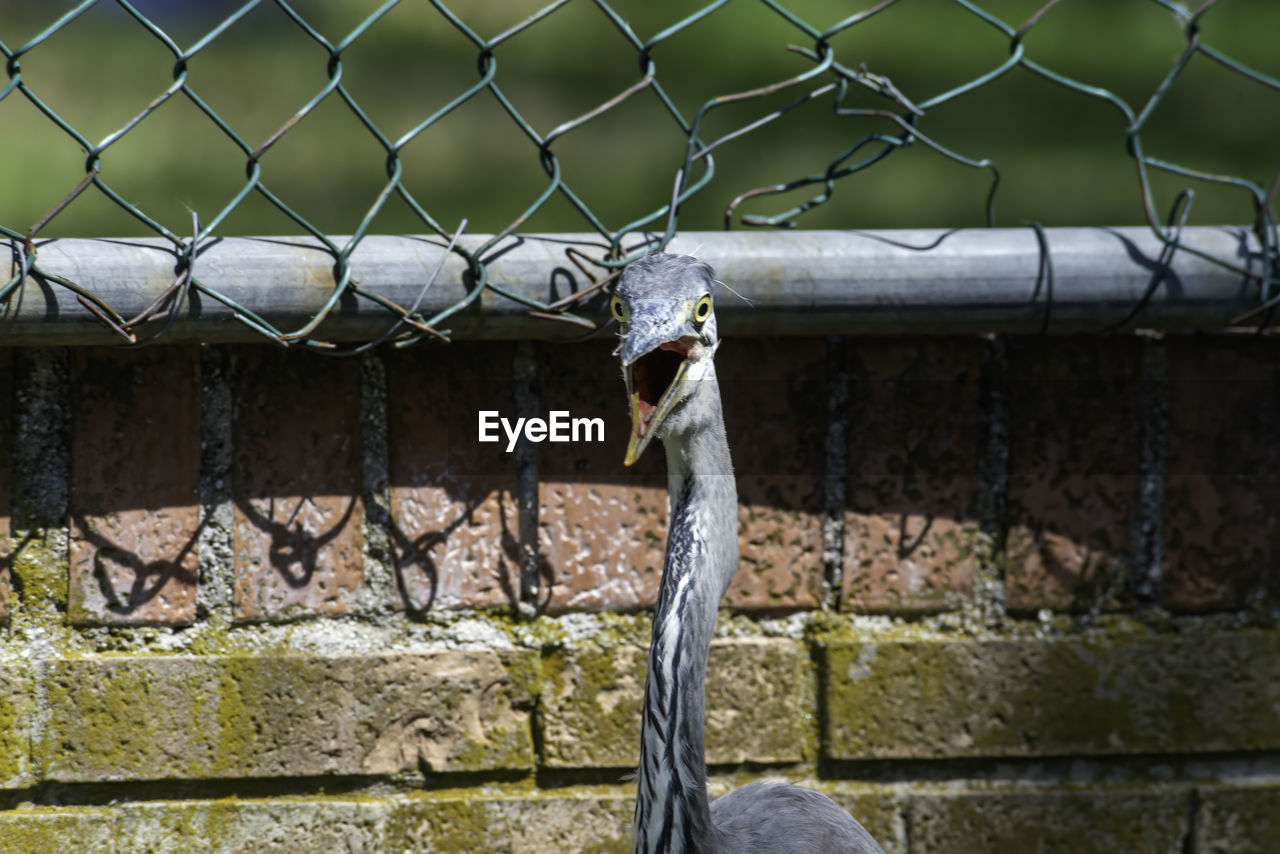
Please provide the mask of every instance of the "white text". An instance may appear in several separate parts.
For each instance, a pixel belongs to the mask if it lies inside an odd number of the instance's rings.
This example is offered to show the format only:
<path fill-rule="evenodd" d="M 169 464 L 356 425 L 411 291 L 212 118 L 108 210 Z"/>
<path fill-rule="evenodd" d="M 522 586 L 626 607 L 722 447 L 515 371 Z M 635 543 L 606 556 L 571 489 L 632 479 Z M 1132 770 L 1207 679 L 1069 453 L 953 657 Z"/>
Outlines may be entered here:
<path fill-rule="evenodd" d="M 572 418 L 567 410 L 553 410 L 548 413 L 548 418 L 516 418 L 514 423 L 495 410 L 480 410 L 478 414 L 478 442 L 498 442 L 502 440 L 497 431 L 500 426 L 507 439 L 506 452 L 512 453 L 521 434 L 531 442 L 538 443 L 545 441 L 558 443 L 571 442 L 604 442 L 604 422 L 602 418 Z"/>

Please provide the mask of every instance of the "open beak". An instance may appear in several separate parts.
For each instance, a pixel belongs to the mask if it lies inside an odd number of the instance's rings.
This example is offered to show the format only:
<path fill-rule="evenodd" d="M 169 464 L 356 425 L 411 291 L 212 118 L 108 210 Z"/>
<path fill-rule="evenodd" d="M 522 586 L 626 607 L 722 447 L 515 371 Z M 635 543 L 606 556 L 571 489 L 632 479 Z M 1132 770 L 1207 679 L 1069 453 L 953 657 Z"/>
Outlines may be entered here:
<path fill-rule="evenodd" d="M 688 375 L 690 344 L 680 340 L 664 342 L 629 362 L 624 361 L 623 370 L 630 406 L 631 434 L 623 464 L 630 466 L 640 457 L 659 427 L 675 406 L 685 396 L 684 388 Z"/>

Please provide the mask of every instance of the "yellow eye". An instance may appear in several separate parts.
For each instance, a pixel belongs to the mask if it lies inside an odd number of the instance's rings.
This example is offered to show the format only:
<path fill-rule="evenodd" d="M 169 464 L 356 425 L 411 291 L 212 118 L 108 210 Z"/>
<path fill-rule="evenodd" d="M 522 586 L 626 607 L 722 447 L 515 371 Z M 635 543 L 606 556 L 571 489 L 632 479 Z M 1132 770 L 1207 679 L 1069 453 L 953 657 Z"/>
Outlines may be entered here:
<path fill-rule="evenodd" d="M 696 323 L 703 323 L 711 316 L 712 310 L 712 300 L 710 295 L 704 295 L 695 306 L 693 316 Z"/>
<path fill-rule="evenodd" d="M 612 314 L 615 319 L 622 323 L 629 322 L 630 313 L 626 305 L 620 297 L 614 296 L 611 301 L 610 305 Z"/>

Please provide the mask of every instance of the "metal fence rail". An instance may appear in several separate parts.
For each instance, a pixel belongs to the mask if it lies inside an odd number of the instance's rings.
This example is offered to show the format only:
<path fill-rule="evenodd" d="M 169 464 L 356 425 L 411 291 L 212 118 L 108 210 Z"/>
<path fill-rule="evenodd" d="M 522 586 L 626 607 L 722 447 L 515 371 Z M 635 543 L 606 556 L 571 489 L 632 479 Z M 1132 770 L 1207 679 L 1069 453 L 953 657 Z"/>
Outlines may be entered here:
<path fill-rule="evenodd" d="M 31 321 L 54 322 L 49 306 L 79 305 L 118 343 L 151 342 L 184 327 L 191 336 L 235 337 L 188 320 L 198 304 L 206 317 L 225 317 L 264 339 L 334 354 L 354 352 L 334 342 L 351 338 L 407 344 L 427 338 L 445 340 L 467 327 L 458 316 L 484 296 L 506 300 L 525 317 L 585 334 L 596 320 L 575 311 L 579 301 L 610 281 L 615 270 L 640 254 L 671 243 L 680 225 L 678 207 L 707 186 L 714 172 L 714 150 L 779 120 L 805 102 L 826 102 L 833 117 L 859 116 L 879 121 L 881 129 L 851 139 L 839 156 L 786 183 L 750 190 L 728 201 L 726 227 L 743 201 L 812 187 L 811 199 L 774 214 L 740 217 L 746 226 L 790 226 L 831 197 L 840 181 L 912 146 L 927 146 L 954 162 L 991 175 L 984 203 L 990 225 L 1001 175 L 994 161 L 953 151 L 926 131 L 931 112 L 1021 68 L 1081 96 L 1107 103 L 1117 111 L 1117 134 L 1133 161 L 1149 235 L 1157 242 L 1146 250 L 1157 273 L 1116 318 L 1103 311 L 1108 323 L 1132 322 L 1177 260 L 1189 255 L 1222 270 L 1239 313 L 1266 324 L 1280 297 L 1280 234 L 1274 205 L 1280 174 L 1267 186 L 1238 176 L 1213 174 L 1145 154 L 1142 133 L 1151 115 L 1192 61 L 1216 63 L 1243 80 L 1280 92 L 1280 81 L 1244 65 L 1207 44 L 1202 37 L 1214 0 L 1192 11 L 1171 0 L 1150 0 L 1181 21 L 1186 46 L 1141 105 L 1058 72 L 1027 55 L 1026 36 L 1060 0 L 1050 0 L 1023 21 L 1005 21 L 971 0 L 951 0 L 1008 43 L 1009 57 L 964 83 L 940 93 L 907 93 L 836 45 L 836 38 L 903 0 L 881 0 L 827 28 L 815 26 L 776 0 L 752 0 L 776 17 L 778 43 L 809 63 L 805 71 L 754 89 L 717 95 L 689 114 L 669 96 L 655 48 L 706 18 L 727 21 L 748 3 L 715 0 L 649 36 L 639 35 L 609 3 L 556 1 L 493 38 L 483 38 L 445 3 L 429 0 L 430 8 L 474 46 L 477 76 L 471 86 L 398 137 L 379 127 L 344 84 L 345 53 L 400 2 L 385 2 L 338 41 L 329 40 L 286 0 L 273 5 L 328 55 L 327 78 L 306 105 L 286 118 L 262 142 L 245 138 L 206 101 L 189 79 L 189 66 L 231 27 L 266 0 L 248 1 L 193 41 L 182 45 L 131 2 L 113 2 L 173 56 L 172 82 L 125 123 L 95 143 L 40 96 L 39 81 L 24 73 L 24 64 L 93 7 L 113 0 L 83 0 L 21 44 L 0 43 L 9 74 L 0 98 L 24 98 L 85 151 L 84 168 L 64 197 L 34 223 L 0 223 L 11 250 L 10 275 L 0 277 L 0 313 L 9 319 L 7 341 L 55 341 L 64 333 L 39 334 Z M 496 98 L 546 175 L 545 185 L 508 226 L 481 239 L 457 239 L 463 227 L 439 221 L 404 181 L 402 150 L 457 108 L 480 96 Z M 171 230 L 112 186 L 103 173 L 113 147 L 167 101 L 184 98 L 241 152 L 245 177 L 223 209 L 203 223 L 194 216 L 188 234 Z M 553 17 L 575 14 L 601 16 L 622 35 L 637 57 L 634 83 L 577 117 L 541 134 L 503 93 L 499 59 L 504 41 Z M 567 182 L 556 145 L 568 135 L 638 97 L 656 97 L 683 140 L 668 205 L 638 211 L 623 225 L 607 226 Z M 261 158 L 330 98 L 345 106 L 383 151 L 386 183 L 352 235 L 327 235 L 294 209 L 268 184 Z M 309 247 L 304 262 L 315 297 L 298 301 L 286 312 L 260 308 L 285 302 L 245 291 L 222 260 L 228 250 L 222 229 L 227 217 L 253 193 L 293 220 Z M 581 290 L 554 298 L 507 286 L 493 273 L 527 220 L 556 196 L 573 207 L 591 234 L 556 253 L 555 265 L 579 270 Z M 394 196 L 407 205 L 457 260 L 440 275 L 466 286 L 431 289 L 431 273 L 405 276 L 421 285 L 392 293 L 371 286 L 376 274 L 360 269 L 359 258 L 382 256 L 370 225 Z M 85 247 L 54 240 L 57 218 L 67 207 L 96 192 L 158 235 L 151 251 L 118 248 L 88 260 Z M 1242 240 L 1195 240 L 1185 227 L 1200 183 L 1238 188 L 1252 243 L 1247 257 L 1239 253 Z M 724 106 L 761 103 L 759 117 L 715 139 L 703 136 L 708 116 Z M 1055 240 L 1033 224 L 1037 274 L 1047 300 L 1054 292 Z M 1169 173 L 1188 183 L 1165 212 L 1157 209 L 1151 172 Z M 147 279 L 145 305 L 123 297 L 120 282 Z M 324 323 L 333 316 L 364 316 L 371 311 L 382 318 L 379 324 Z M 99 272 L 131 258 L 139 266 L 106 283 Z M 290 288 L 287 280 L 259 276 L 257 288 Z M 854 93 L 877 100 L 877 107 L 853 107 Z M 779 108 L 772 99 L 784 92 L 795 97 Z M 161 269 L 166 286 L 152 286 Z M 56 318 L 75 316 L 60 308 Z"/>
<path fill-rule="evenodd" d="M 1263 267 L 1258 242 L 1247 228 L 1186 227 L 1180 239 L 1195 252 L 1181 252 L 1167 265 L 1159 261 L 1165 245 L 1146 227 L 1106 228 L 845 231 L 694 232 L 677 234 L 668 248 L 705 258 L 733 291 L 718 294 L 717 310 L 723 332 L 729 336 L 1007 332 L 1053 334 L 1224 327 L 1257 303 L 1257 272 Z M 209 247 L 199 258 L 201 274 L 219 283 L 227 302 L 192 300 L 172 312 L 167 341 L 261 341 L 253 328 L 236 321 L 240 310 L 277 329 L 304 324 L 323 310 L 331 292 L 332 262 L 323 243 L 308 239 L 226 238 Z M 501 240 L 486 270 L 491 290 L 449 318 L 448 334 L 471 339 L 592 337 L 607 332 L 578 324 L 548 323 L 530 304 L 557 308 L 567 301 L 583 302 L 583 316 L 603 321 L 608 315 L 605 296 L 584 272 L 565 262 L 565 246 L 590 247 L 591 234 L 558 234 Z M 465 236 L 451 252 L 442 239 L 374 235 L 364 239 L 349 260 L 352 275 L 373 300 L 346 300 L 329 310 L 318 332 L 329 342 L 378 342 L 400 331 L 381 304 L 410 305 L 425 316 L 444 313 L 469 294 L 473 279 L 464 256 L 493 239 L 485 235 Z M 67 239 L 52 242 L 42 251 L 42 263 L 125 311 L 140 312 L 169 289 L 175 258 L 164 241 Z M 24 345 L 111 343 L 114 335 L 66 289 L 29 290 L 0 325 L 5 340 Z M 1252 279 L 1207 259 L 1228 256 L 1256 274 Z"/>

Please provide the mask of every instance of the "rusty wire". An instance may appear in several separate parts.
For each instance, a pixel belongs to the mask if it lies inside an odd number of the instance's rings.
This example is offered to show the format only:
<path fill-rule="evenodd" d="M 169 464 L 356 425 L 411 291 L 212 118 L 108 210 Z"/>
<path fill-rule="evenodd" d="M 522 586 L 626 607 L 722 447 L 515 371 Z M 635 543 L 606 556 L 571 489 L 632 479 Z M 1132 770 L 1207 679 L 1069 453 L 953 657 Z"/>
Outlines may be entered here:
<path fill-rule="evenodd" d="M 0 287 L 0 308 L 30 279 L 72 290 L 81 304 L 125 343 L 135 345 L 159 339 L 188 301 L 198 294 L 229 306 L 240 321 L 279 346 L 302 346 L 333 354 L 355 353 L 386 339 L 400 346 L 426 338 L 449 340 L 444 323 L 488 290 L 522 303 L 533 316 L 594 328 L 594 321 L 571 312 L 577 302 L 613 281 L 624 264 L 667 243 L 676 233 L 680 205 L 706 188 L 714 172 L 713 150 L 780 119 L 802 104 L 826 99 L 834 122 L 857 116 L 896 129 L 865 132 L 819 170 L 786 182 L 738 193 L 725 207 L 724 226 L 729 228 L 741 203 L 814 186 L 811 198 L 771 215 L 748 214 L 738 220 L 748 227 L 793 227 L 804 214 L 832 198 L 840 181 L 918 143 L 964 167 L 989 171 L 992 180 L 982 205 L 988 225 L 993 225 L 1000 172 L 992 159 L 958 153 L 920 129 L 934 108 L 963 97 L 1019 67 L 1085 97 L 1109 103 L 1120 113 L 1120 136 L 1133 163 L 1146 222 L 1163 243 L 1162 266 L 1178 252 L 1204 253 L 1179 241 L 1195 196 L 1191 186 L 1179 192 L 1166 218 L 1159 215 L 1151 184 L 1151 169 L 1191 181 L 1238 188 L 1252 202 L 1247 216 L 1263 250 L 1262 274 L 1233 258 L 1208 259 L 1256 281 L 1260 304 L 1244 318 L 1267 321 L 1280 302 L 1280 236 L 1275 207 L 1280 171 L 1268 187 L 1236 176 L 1212 174 L 1144 154 L 1141 134 L 1145 123 L 1190 62 L 1200 56 L 1271 90 L 1280 91 L 1280 81 L 1240 63 L 1202 41 L 1202 27 L 1216 0 L 1189 10 L 1174 0 L 1149 0 L 1180 19 L 1186 45 L 1145 103 L 1136 109 L 1117 94 L 1064 75 L 1028 57 L 1024 40 L 1062 0 L 1047 1 L 1020 23 L 1007 23 L 972 0 L 950 0 L 1008 40 L 1009 56 L 973 79 L 937 95 L 909 97 L 888 78 L 850 57 L 838 57 L 832 39 L 903 0 L 880 0 L 825 29 L 815 27 L 776 0 L 749 0 L 775 14 L 780 49 L 790 50 L 810 63 L 801 73 L 750 90 L 723 94 L 705 101 L 691 117 L 682 112 L 664 87 L 654 47 L 710 16 L 731 17 L 730 0 L 713 0 L 644 40 L 606 0 L 573 4 L 557 0 L 491 39 L 484 39 L 444 2 L 426 0 L 431 8 L 475 47 L 478 80 L 395 140 L 375 124 L 343 83 L 344 53 L 402 0 L 387 0 L 338 42 L 330 42 L 287 0 L 249 0 L 185 48 L 128 0 L 82 0 L 20 46 L 0 42 L 8 76 L 0 97 L 23 97 L 85 151 L 84 174 L 62 200 L 26 229 L 0 223 L 0 232 L 11 242 L 12 274 Z M 490 93 L 533 146 L 547 181 L 522 213 L 479 246 L 465 249 L 404 184 L 401 149 L 480 93 Z M 95 144 L 42 100 L 23 74 L 22 60 L 99 3 L 118 6 L 173 55 L 172 83 L 115 131 Z M 194 217 L 191 235 L 178 235 L 117 192 L 101 175 L 108 150 L 165 102 L 180 95 L 190 101 L 244 155 L 245 180 L 229 203 L 204 225 Z M 328 52 L 327 78 L 310 100 L 256 146 L 245 140 L 188 85 L 188 63 L 253 9 L 272 2 L 307 37 Z M 230 213 L 252 193 L 259 194 L 325 248 L 334 260 L 334 285 L 325 306 L 299 329 L 279 330 L 196 275 L 200 247 L 216 237 Z M 553 15 L 602 14 L 636 52 L 636 80 L 593 108 L 541 135 L 503 94 L 494 51 L 506 41 Z M 564 180 L 554 143 L 644 92 L 655 96 L 685 139 L 683 150 L 668 159 L 678 162 L 671 201 L 618 227 L 608 228 Z M 261 158 L 324 101 L 339 98 L 386 154 L 386 183 L 352 235 L 339 239 L 322 232 L 275 194 L 263 180 Z M 97 295 L 40 267 L 37 239 L 56 217 L 92 188 L 171 244 L 177 260 L 173 284 L 139 315 L 126 319 Z M 429 318 L 362 288 L 351 276 L 350 258 L 382 207 L 396 195 L 467 264 L 472 286 L 460 301 Z M 504 242 L 557 193 L 574 208 L 591 231 L 600 234 L 596 255 L 571 246 L 565 256 L 592 284 L 549 305 L 508 291 L 488 279 L 487 264 Z M 317 328 L 345 296 L 375 301 L 389 312 L 388 332 L 363 346 L 343 349 L 315 336 Z M 765 101 L 790 89 L 797 95 L 790 101 L 711 141 L 701 135 L 708 115 L 727 104 Z M 884 102 L 874 109 L 848 106 L 850 92 L 861 89 Z M 1052 259 L 1043 257 L 1040 279 L 1052 289 Z M 1033 224 L 1044 255 L 1048 249 L 1040 225 Z M 1148 298 L 1160 282 L 1153 276 Z"/>

